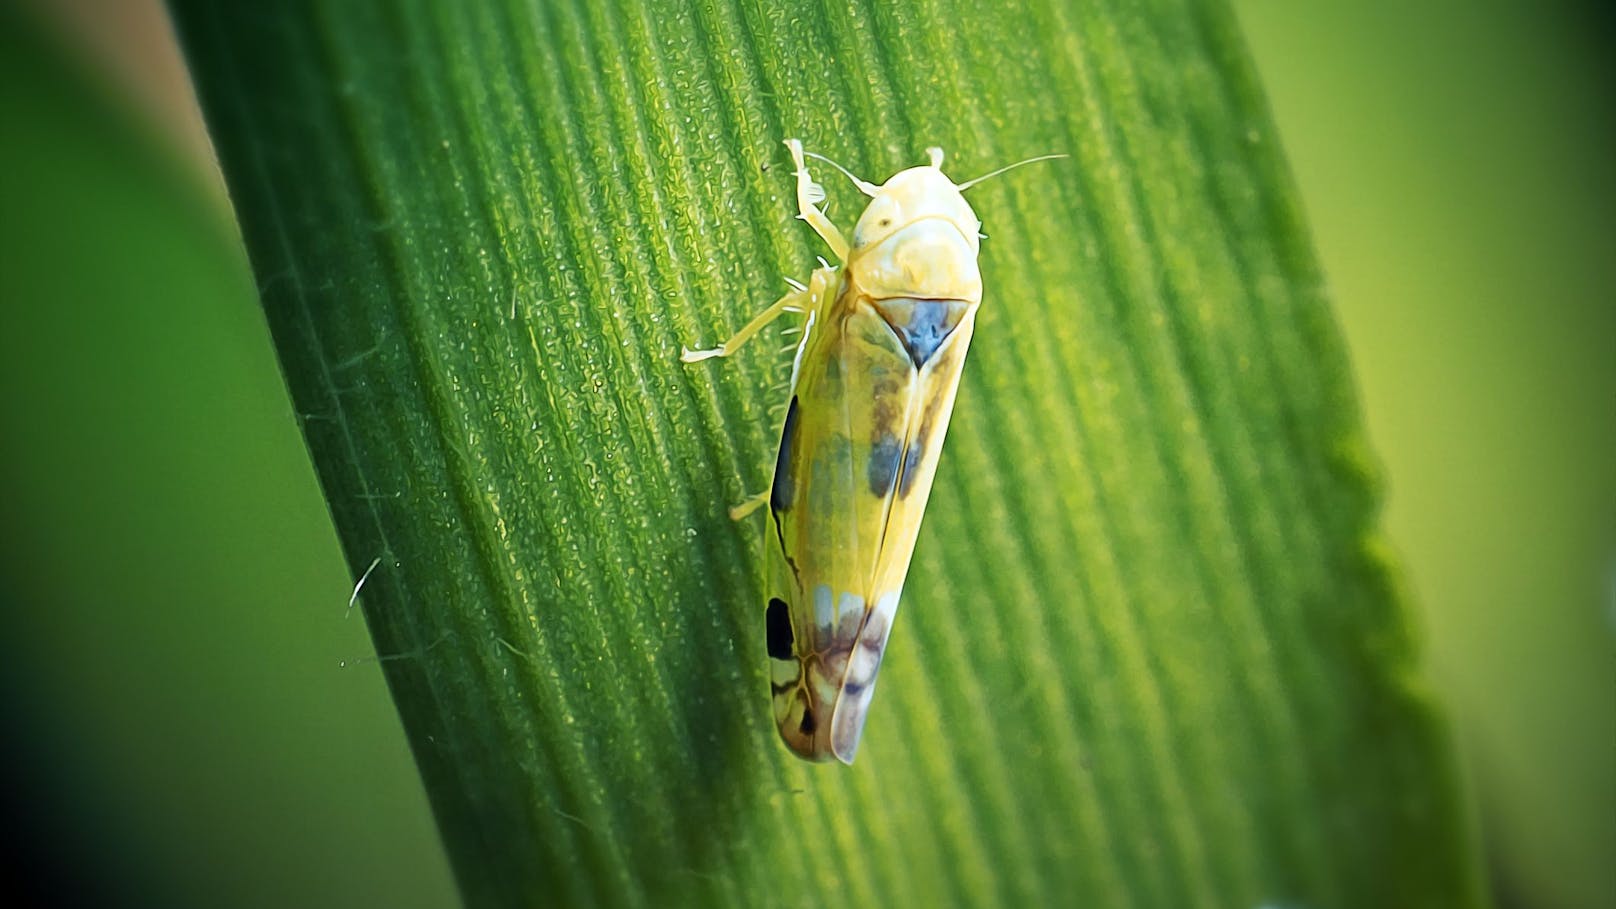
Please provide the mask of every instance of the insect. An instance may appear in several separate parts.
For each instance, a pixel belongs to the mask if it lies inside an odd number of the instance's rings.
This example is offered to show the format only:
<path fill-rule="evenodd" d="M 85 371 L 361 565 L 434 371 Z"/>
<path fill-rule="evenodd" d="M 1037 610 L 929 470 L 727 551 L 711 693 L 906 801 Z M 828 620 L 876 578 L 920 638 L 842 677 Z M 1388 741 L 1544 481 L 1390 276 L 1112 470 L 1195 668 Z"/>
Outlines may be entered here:
<path fill-rule="evenodd" d="M 978 260 L 981 224 L 961 194 L 973 185 L 1015 167 L 1064 155 L 1037 156 L 958 185 L 942 173 L 943 150 L 929 148 L 929 164 L 905 169 L 877 187 L 788 138 L 795 169 L 798 217 L 808 223 L 843 264 L 818 268 L 719 347 L 681 352 L 684 363 L 728 356 L 784 312 L 807 314 L 793 364 L 790 396 L 770 488 L 730 511 L 736 519 L 768 505 L 766 638 L 774 715 L 786 746 L 803 758 L 853 763 L 946 433 L 982 292 Z M 820 159 L 838 169 L 871 199 L 847 240 L 818 206 L 826 194 L 809 176 L 805 157 Z"/>

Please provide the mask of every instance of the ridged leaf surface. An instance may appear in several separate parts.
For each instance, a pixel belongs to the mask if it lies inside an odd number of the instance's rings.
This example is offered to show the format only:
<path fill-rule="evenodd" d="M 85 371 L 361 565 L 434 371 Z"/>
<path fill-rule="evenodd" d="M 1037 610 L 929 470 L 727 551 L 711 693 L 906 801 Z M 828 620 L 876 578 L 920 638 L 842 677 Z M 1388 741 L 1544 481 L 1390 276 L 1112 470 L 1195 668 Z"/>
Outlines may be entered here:
<path fill-rule="evenodd" d="M 987 11 L 973 4 L 607 3 L 293 3 L 250 9 L 183 1 L 175 5 L 292 391 L 356 578 L 374 563 L 361 597 L 469 904 L 739 905 L 1460 906 L 1481 902 L 1445 733 L 1421 686 L 1404 608 L 1374 526 L 1378 495 L 1342 347 L 1267 113 L 1233 20 L 1221 3 L 1082 3 Z M 971 191 L 984 225 L 984 301 L 950 436 L 857 765 L 802 764 L 779 747 L 768 710 L 759 522 L 731 524 L 725 508 L 768 482 L 789 360 L 778 330 L 724 364 L 680 365 L 678 349 L 731 333 L 825 252 L 794 215 L 787 135 L 879 182 L 939 144 L 961 180 L 1034 153 L 1069 152 Z M 826 170 L 832 217 L 850 226 L 860 198 Z"/>

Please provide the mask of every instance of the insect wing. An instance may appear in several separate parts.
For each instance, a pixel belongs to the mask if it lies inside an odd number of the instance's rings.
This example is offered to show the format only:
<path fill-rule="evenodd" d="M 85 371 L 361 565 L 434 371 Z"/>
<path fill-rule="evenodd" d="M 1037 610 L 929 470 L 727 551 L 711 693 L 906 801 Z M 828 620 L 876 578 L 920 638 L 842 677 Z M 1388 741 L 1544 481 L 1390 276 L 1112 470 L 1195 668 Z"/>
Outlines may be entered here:
<path fill-rule="evenodd" d="M 906 301 L 936 305 L 924 310 L 904 307 L 905 301 L 875 303 L 844 289 L 805 344 L 784 429 L 770 496 L 770 597 L 767 620 L 775 714 L 783 738 L 796 753 L 811 759 L 853 760 L 927 499 L 973 325 L 975 305 L 962 302 L 916 356 L 915 310 L 934 314 L 947 301 Z"/>
<path fill-rule="evenodd" d="M 879 305 L 889 324 L 899 326 L 897 333 L 916 362 L 914 404 L 900 433 L 903 456 L 890 493 L 886 529 L 873 583 L 876 590 L 900 590 L 906 577 L 956 399 L 963 363 L 973 335 L 976 304 L 962 301 L 927 301 L 884 301 Z M 934 315 L 951 307 L 956 308 L 940 331 L 919 329 L 915 324 L 939 321 Z"/>

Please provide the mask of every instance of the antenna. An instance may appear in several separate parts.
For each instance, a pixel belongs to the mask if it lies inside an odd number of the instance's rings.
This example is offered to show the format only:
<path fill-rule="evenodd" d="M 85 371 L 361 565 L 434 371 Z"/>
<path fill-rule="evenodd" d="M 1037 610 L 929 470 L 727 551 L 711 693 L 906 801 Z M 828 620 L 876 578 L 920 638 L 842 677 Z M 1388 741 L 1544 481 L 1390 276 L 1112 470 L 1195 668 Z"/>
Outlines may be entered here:
<path fill-rule="evenodd" d="M 990 178 L 997 176 L 1024 165 L 1049 160 L 1067 158 L 1071 155 L 1063 154 L 1050 154 L 1029 158 L 1003 167 L 958 185 L 958 190 L 962 192 Z"/>
<path fill-rule="evenodd" d="M 844 175 L 864 194 L 873 198 L 877 194 L 878 188 L 872 184 L 857 177 L 837 162 L 820 154 L 804 151 L 805 156 L 819 160 L 831 165 Z"/>

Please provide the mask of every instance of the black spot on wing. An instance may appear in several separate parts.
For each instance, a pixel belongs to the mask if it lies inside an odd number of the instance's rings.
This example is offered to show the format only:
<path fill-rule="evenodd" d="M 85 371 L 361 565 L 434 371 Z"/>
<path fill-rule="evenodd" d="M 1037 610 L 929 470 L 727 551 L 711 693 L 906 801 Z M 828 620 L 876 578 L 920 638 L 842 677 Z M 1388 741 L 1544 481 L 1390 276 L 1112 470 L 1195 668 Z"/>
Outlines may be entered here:
<path fill-rule="evenodd" d="M 766 617 L 767 654 L 773 659 L 788 660 L 793 658 L 794 635 L 791 623 L 788 605 L 783 599 L 776 597 L 769 601 Z"/>
<path fill-rule="evenodd" d="M 787 510 L 793 505 L 794 489 L 792 471 L 795 460 L 794 443 L 799 413 L 798 398 L 794 395 L 790 403 L 783 428 L 771 489 L 770 501 L 771 509 L 779 513 Z"/>
<path fill-rule="evenodd" d="M 799 730 L 803 736 L 812 736 L 815 732 L 817 728 L 817 724 L 812 708 L 805 708 L 803 715 L 799 725 Z"/>
<path fill-rule="evenodd" d="M 918 440 L 910 446 L 904 464 L 903 474 L 899 488 L 899 498 L 907 498 L 911 491 L 919 470 L 923 453 L 923 440 Z"/>
<path fill-rule="evenodd" d="M 894 435 L 886 434 L 877 439 L 871 447 L 868 464 L 868 482 L 871 493 L 880 499 L 889 495 L 897 479 L 902 451 L 902 443 Z"/>

